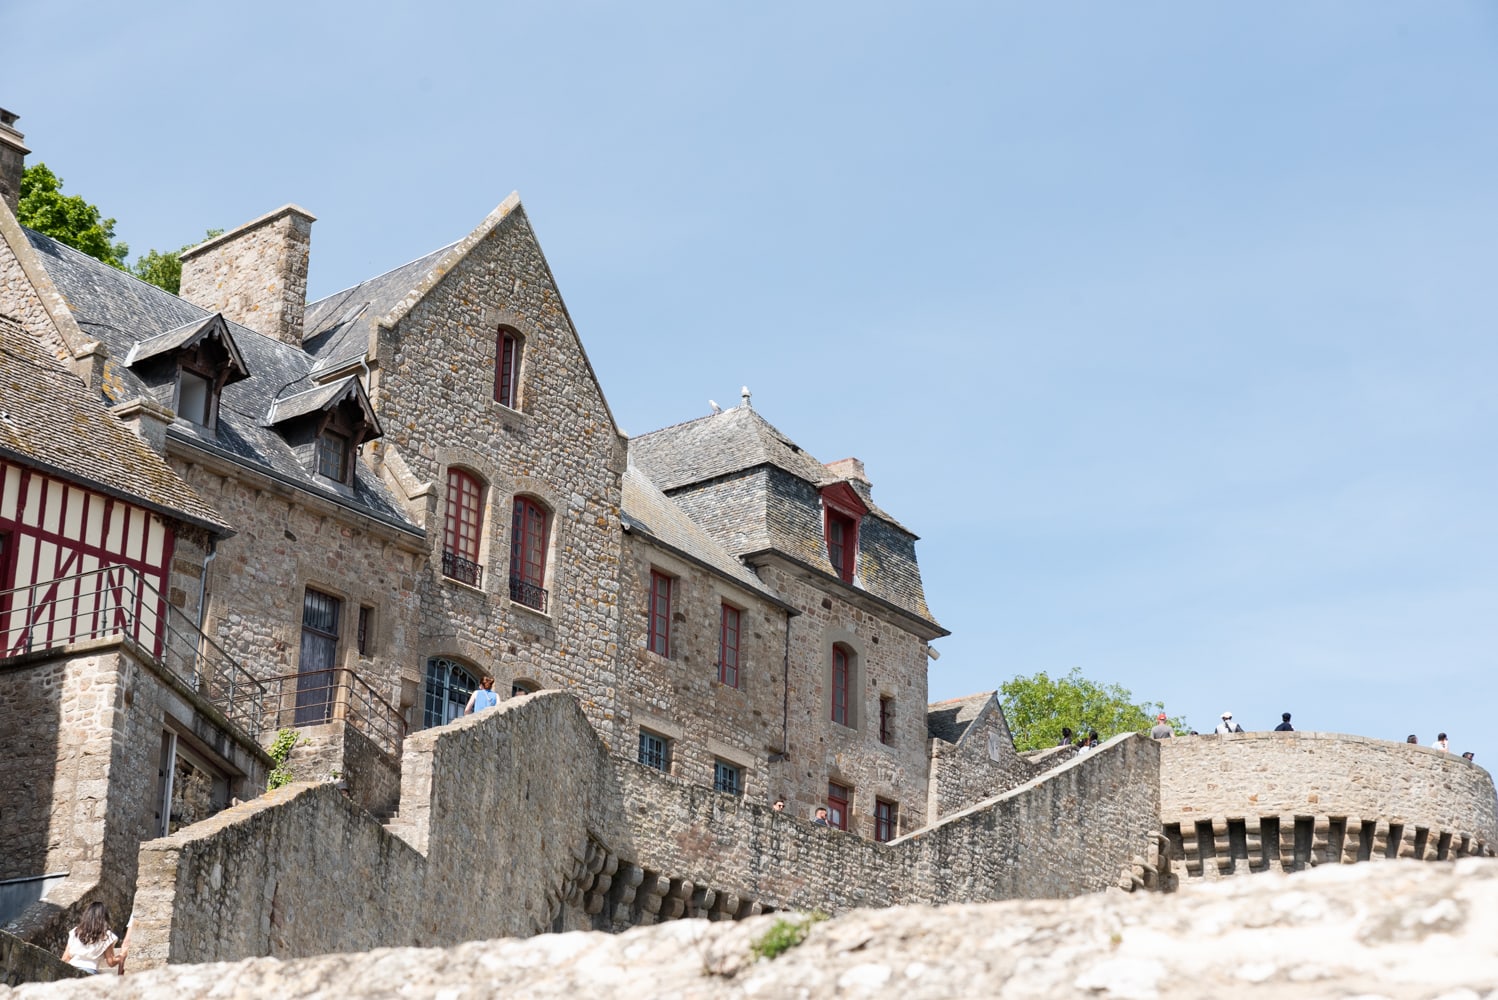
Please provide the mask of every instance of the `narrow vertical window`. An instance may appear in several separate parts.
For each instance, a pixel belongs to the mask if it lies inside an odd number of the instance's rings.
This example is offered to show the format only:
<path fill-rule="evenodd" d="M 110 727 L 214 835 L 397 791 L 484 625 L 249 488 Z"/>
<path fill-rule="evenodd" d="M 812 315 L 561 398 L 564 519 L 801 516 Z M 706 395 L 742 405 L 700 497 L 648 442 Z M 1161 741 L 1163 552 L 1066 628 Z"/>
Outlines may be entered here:
<path fill-rule="evenodd" d="M 512 524 L 510 584 L 510 596 L 512 601 L 539 611 L 546 611 L 547 592 L 544 588 L 548 522 L 547 511 L 530 497 L 515 497 Z"/>
<path fill-rule="evenodd" d="M 320 476 L 341 483 L 348 483 L 348 459 L 350 447 L 348 437 L 331 429 L 325 429 L 317 436 L 316 449 L 317 471 Z"/>
<path fill-rule="evenodd" d="M 516 408 L 516 392 L 518 371 L 520 356 L 520 341 L 513 332 L 501 329 L 498 335 L 494 399 L 506 407 Z"/>
<path fill-rule="evenodd" d="M 857 546 L 857 522 L 852 518 L 829 508 L 826 515 L 826 539 L 829 558 L 834 571 L 844 582 L 852 582 L 855 569 L 855 557 Z"/>
<path fill-rule="evenodd" d="M 844 831 L 848 830 L 848 809 L 851 798 L 851 788 L 837 783 L 829 782 L 828 791 L 829 825 Z"/>
<path fill-rule="evenodd" d="M 671 591 L 672 578 L 658 571 L 652 570 L 650 580 L 650 597 L 648 617 L 648 649 L 664 657 L 670 657 Z"/>
<path fill-rule="evenodd" d="M 374 610 L 371 606 L 361 606 L 358 613 L 357 632 L 357 650 L 360 656 L 367 656 L 372 655 L 374 642 L 373 626 Z"/>
<path fill-rule="evenodd" d="M 299 661 L 295 722 L 297 726 L 321 724 L 331 719 L 334 700 L 337 649 L 341 603 L 338 598 L 307 588 L 304 593 L 303 619 Z"/>
<path fill-rule="evenodd" d="M 735 688 L 739 687 L 739 664 L 740 610 L 724 603 L 721 608 L 719 667 L 719 683 Z"/>
<path fill-rule="evenodd" d="M 893 839 L 896 833 L 897 825 L 897 804 L 881 799 L 877 799 L 875 809 L 875 840 L 881 842 L 887 842 Z"/>
<path fill-rule="evenodd" d="M 850 667 L 848 650 L 840 644 L 834 646 L 832 651 L 831 712 L 832 721 L 846 726 L 850 725 L 849 716 L 849 681 Z"/>
<path fill-rule="evenodd" d="M 888 696 L 880 697 L 880 727 L 879 734 L 881 743 L 888 745 L 893 745 L 895 736 L 894 725 L 894 699 Z"/>
<path fill-rule="evenodd" d="M 462 469 L 452 468 L 448 471 L 443 559 L 443 572 L 445 576 L 475 587 L 482 586 L 482 569 L 479 560 L 481 534 L 482 486 L 478 479 Z"/>

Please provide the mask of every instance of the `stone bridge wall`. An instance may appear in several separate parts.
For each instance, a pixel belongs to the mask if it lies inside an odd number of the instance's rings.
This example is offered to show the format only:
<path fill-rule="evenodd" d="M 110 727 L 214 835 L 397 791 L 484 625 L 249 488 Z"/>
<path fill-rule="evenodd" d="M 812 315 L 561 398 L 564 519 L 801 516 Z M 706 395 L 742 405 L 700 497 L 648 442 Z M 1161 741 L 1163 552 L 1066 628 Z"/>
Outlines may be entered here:
<path fill-rule="evenodd" d="M 1161 818 L 1171 855 L 1188 876 L 1209 877 L 1265 870 L 1297 870 L 1309 866 L 1396 857 L 1435 860 L 1492 853 L 1498 841 L 1498 805 L 1488 771 L 1456 755 L 1425 747 L 1342 734 L 1258 732 L 1223 736 L 1178 737 L 1161 742 Z"/>

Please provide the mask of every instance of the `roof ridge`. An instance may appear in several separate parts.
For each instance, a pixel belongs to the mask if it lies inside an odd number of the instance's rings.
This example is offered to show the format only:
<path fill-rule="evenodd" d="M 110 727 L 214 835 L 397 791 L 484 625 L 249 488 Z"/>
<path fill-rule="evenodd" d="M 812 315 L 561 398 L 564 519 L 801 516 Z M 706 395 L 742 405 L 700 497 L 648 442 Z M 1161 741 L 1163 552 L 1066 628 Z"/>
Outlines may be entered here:
<path fill-rule="evenodd" d="M 392 267 L 322 296 L 315 300 L 310 300 L 305 304 L 309 310 L 314 306 L 334 297 L 351 291 L 417 263 L 425 258 L 446 252 L 463 240 L 460 238 L 433 250 L 419 255 L 401 264 Z"/>

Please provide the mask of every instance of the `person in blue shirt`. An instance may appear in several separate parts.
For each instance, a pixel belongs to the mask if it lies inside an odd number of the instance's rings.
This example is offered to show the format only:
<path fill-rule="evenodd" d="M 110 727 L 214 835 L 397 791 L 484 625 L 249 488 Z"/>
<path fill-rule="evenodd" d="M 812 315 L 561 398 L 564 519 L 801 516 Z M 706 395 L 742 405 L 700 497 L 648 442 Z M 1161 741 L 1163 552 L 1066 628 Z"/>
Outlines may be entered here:
<path fill-rule="evenodd" d="M 498 700 L 497 696 L 493 691 L 494 678 L 490 676 L 484 676 L 481 681 L 480 687 L 473 692 L 465 707 L 464 714 L 468 715 L 494 707 Z"/>

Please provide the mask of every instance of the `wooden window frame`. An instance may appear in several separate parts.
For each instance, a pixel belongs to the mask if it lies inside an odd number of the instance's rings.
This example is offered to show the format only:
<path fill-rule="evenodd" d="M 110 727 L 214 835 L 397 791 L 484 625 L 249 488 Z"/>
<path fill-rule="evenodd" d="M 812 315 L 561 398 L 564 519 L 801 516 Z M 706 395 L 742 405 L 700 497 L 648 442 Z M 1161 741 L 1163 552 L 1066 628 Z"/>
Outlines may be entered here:
<path fill-rule="evenodd" d="M 714 758 L 714 790 L 722 793 L 734 795 L 742 795 L 744 790 L 744 769 L 741 765 L 719 758 Z M 731 781 L 724 782 L 724 775 L 731 775 Z"/>
<path fill-rule="evenodd" d="M 827 799 L 828 810 L 829 814 L 828 821 L 829 826 L 845 831 L 849 830 L 849 809 L 853 795 L 853 787 L 829 781 Z"/>
<path fill-rule="evenodd" d="M 512 506 L 510 576 L 510 595 L 512 602 L 546 613 L 547 593 L 544 588 L 552 518 L 550 510 L 537 499 L 527 495 L 515 496 Z"/>
<path fill-rule="evenodd" d="M 851 678 L 853 672 L 852 651 L 840 642 L 832 647 L 831 682 L 830 687 L 831 721 L 851 728 L 850 700 Z"/>
<path fill-rule="evenodd" d="M 653 568 L 650 573 L 650 587 L 647 623 L 647 649 L 667 659 L 671 657 L 671 620 L 674 577 Z"/>
<path fill-rule="evenodd" d="M 668 737 L 642 727 L 639 732 L 639 746 L 638 763 L 665 773 L 670 773 L 672 760 L 672 740 Z M 649 746 L 652 741 L 659 744 L 658 751 Z"/>
<path fill-rule="evenodd" d="M 482 587 L 482 573 L 481 554 L 485 482 L 469 471 L 459 467 L 449 467 L 445 502 L 443 548 L 443 575 L 475 587 Z"/>
<path fill-rule="evenodd" d="M 891 801 L 880 798 L 876 798 L 874 815 L 875 823 L 874 839 L 878 842 L 887 842 L 893 839 L 897 835 L 898 812 L 898 805 Z"/>
<path fill-rule="evenodd" d="M 353 437 L 339 429 L 324 426 L 319 432 L 315 440 L 315 450 L 316 472 L 321 477 L 336 482 L 347 485 L 350 479 L 351 455 L 353 448 Z"/>
<path fill-rule="evenodd" d="M 725 602 L 721 604 L 720 621 L 720 637 L 718 662 L 719 670 L 718 681 L 724 685 L 737 689 L 740 683 L 740 648 L 742 617 L 742 610 Z"/>
<path fill-rule="evenodd" d="M 496 349 L 494 396 L 495 401 L 511 409 L 518 409 L 518 386 L 520 366 L 523 350 L 523 341 L 519 334 L 508 328 L 500 328 L 497 334 Z"/>

